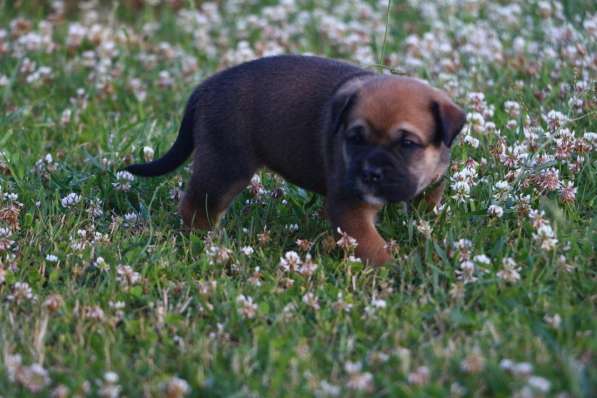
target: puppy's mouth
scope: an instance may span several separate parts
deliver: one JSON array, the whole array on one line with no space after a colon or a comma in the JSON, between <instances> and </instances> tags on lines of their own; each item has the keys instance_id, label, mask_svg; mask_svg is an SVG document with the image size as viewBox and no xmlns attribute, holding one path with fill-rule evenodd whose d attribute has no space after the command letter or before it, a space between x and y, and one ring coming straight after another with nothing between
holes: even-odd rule
<instances>
[{"instance_id":1,"label":"puppy's mouth","mask_svg":"<svg viewBox=\"0 0 597 398\"><path fill-rule=\"evenodd\" d=\"M375 153L353 159L348 168L345 183L346 191L357 197L367 203L374 205L382 205L389 202L394 202L409 201L416 195L418 188L418 183L397 160L380 150Z\"/></svg>"},{"instance_id":2,"label":"puppy's mouth","mask_svg":"<svg viewBox=\"0 0 597 398\"><path fill-rule=\"evenodd\" d=\"M371 182L359 177L356 181L355 185L361 199L370 204L375 205L382 205L386 203L392 203L412 200L416 195L416 187L406 178L394 178L390 180L385 180L377 182Z\"/></svg>"}]
</instances>

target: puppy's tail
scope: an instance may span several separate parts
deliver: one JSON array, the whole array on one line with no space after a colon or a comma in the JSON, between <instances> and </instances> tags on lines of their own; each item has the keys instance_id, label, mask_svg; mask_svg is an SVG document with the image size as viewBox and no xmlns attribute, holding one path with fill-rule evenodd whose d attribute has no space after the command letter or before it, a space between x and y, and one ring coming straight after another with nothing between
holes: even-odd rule
<instances>
[{"instance_id":1,"label":"puppy's tail","mask_svg":"<svg viewBox=\"0 0 597 398\"><path fill-rule=\"evenodd\" d=\"M146 177L157 176L165 174L174 170L184 162L192 153L194 148L193 139L193 129L194 119L192 106L188 106L180 126L179 133L172 147L160 158L148 163L140 164L132 164L125 168L125 170L135 175Z\"/></svg>"}]
</instances>

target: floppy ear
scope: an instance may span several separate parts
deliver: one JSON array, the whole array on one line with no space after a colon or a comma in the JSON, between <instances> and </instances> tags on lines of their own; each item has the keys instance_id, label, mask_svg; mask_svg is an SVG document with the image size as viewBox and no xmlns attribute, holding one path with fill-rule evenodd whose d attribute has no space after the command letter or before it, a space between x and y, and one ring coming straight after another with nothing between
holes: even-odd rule
<instances>
[{"instance_id":1,"label":"floppy ear","mask_svg":"<svg viewBox=\"0 0 597 398\"><path fill-rule=\"evenodd\" d=\"M461 131L466 121L466 114L456 105L450 101L444 101L438 102L434 101L432 104L432 110L438 127L439 137L447 147L451 146L455 138Z\"/></svg>"},{"instance_id":2,"label":"floppy ear","mask_svg":"<svg viewBox=\"0 0 597 398\"><path fill-rule=\"evenodd\" d=\"M356 101L357 94L357 90L350 90L341 92L335 95L332 99L329 109L331 133L334 134L339 130L346 121L346 117L352 107Z\"/></svg>"}]
</instances>

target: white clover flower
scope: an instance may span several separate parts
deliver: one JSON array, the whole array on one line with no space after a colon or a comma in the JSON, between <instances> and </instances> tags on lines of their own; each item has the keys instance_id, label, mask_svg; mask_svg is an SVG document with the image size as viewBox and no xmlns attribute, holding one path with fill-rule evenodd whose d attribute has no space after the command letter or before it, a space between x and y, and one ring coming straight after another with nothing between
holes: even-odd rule
<instances>
[{"instance_id":1,"label":"white clover flower","mask_svg":"<svg viewBox=\"0 0 597 398\"><path fill-rule=\"evenodd\" d=\"M559 329L560 325L561 325L562 319L560 315L558 314L554 314L553 316L546 314L544 317L545 322L547 323L555 329Z\"/></svg>"},{"instance_id":2,"label":"white clover flower","mask_svg":"<svg viewBox=\"0 0 597 398\"><path fill-rule=\"evenodd\" d=\"M454 247L459 250L466 249L470 249L472 246L472 242L470 239L466 239L462 238L464 239L460 239L454 243Z\"/></svg>"},{"instance_id":3,"label":"white clover flower","mask_svg":"<svg viewBox=\"0 0 597 398\"><path fill-rule=\"evenodd\" d=\"M161 88L165 88L172 87L174 84L174 80L171 76L170 72L166 70L164 70L159 72L158 83L158 84Z\"/></svg>"},{"instance_id":4,"label":"white clover flower","mask_svg":"<svg viewBox=\"0 0 597 398\"><path fill-rule=\"evenodd\" d=\"M582 113L583 112L584 100L581 98L575 97L571 97L568 101L568 106L576 112L578 113Z\"/></svg>"},{"instance_id":5,"label":"white clover flower","mask_svg":"<svg viewBox=\"0 0 597 398\"><path fill-rule=\"evenodd\" d=\"M34 393L39 392L51 383L51 381L47 370L43 368L40 364L35 363L29 366L20 366L15 376L16 381L30 391Z\"/></svg>"},{"instance_id":6,"label":"white clover flower","mask_svg":"<svg viewBox=\"0 0 597 398\"><path fill-rule=\"evenodd\" d=\"M89 206L86 211L90 216L94 218L98 218L102 216L103 215L102 204L102 200L98 198L94 198L90 203Z\"/></svg>"},{"instance_id":7,"label":"white clover flower","mask_svg":"<svg viewBox=\"0 0 597 398\"><path fill-rule=\"evenodd\" d=\"M287 230L291 232L295 232L299 230L299 225L297 224L288 224L284 226L286 230Z\"/></svg>"},{"instance_id":8,"label":"white clover flower","mask_svg":"<svg viewBox=\"0 0 597 398\"><path fill-rule=\"evenodd\" d=\"M515 364L513 361L507 358L505 358L501 360L499 365L501 369L509 371L511 371L511 370Z\"/></svg>"},{"instance_id":9,"label":"white clover flower","mask_svg":"<svg viewBox=\"0 0 597 398\"><path fill-rule=\"evenodd\" d=\"M465 135L464 138L464 142L474 148L478 148L480 143L480 141L476 138L470 135Z\"/></svg>"},{"instance_id":10,"label":"white clover flower","mask_svg":"<svg viewBox=\"0 0 597 398\"><path fill-rule=\"evenodd\" d=\"M511 119L506 122L506 126L505 127L510 130L513 130L517 128L518 126L518 121L514 119Z\"/></svg>"},{"instance_id":11,"label":"white clover flower","mask_svg":"<svg viewBox=\"0 0 597 398\"><path fill-rule=\"evenodd\" d=\"M486 122L485 118L484 117L481 113L477 112L472 112L468 114L467 115L467 123L475 133L485 133L484 129ZM469 134L467 137L471 137L472 138Z\"/></svg>"},{"instance_id":12,"label":"white clover flower","mask_svg":"<svg viewBox=\"0 0 597 398\"><path fill-rule=\"evenodd\" d=\"M125 302L121 301L115 301L117 302L111 301L109 301L109 306L111 309L120 310L124 309L126 305Z\"/></svg>"},{"instance_id":13,"label":"white clover flower","mask_svg":"<svg viewBox=\"0 0 597 398\"><path fill-rule=\"evenodd\" d=\"M312 259L311 255L307 254L303 263L302 264L299 269L299 273L304 276L309 276L313 275L316 270L317 270L318 266Z\"/></svg>"},{"instance_id":14,"label":"white clover flower","mask_svg":"<svg viewBox=\"0 0 597 398\"><path fill-rule=\"evenodd\" d=\"M537 232L533 234L533 239L538 242L543 250L549 251L554 249L559 241L555 238L555 234L551 226L547 222L546 224L541 225L537 228Z\"/></svg>"},{"instance_id":15,"label":"white clover flower","mask_svg":"<svg viewBox=\"0 0 597 398\"><path fill-rule=\"evenodd\" d=\"M419 221L416 225L417 231L427 238L428 239L430 239L432 234L433 229L428 221L424 220L419 220Z\"/></svg>"},{"instance_id":16,"label":"white clover flower","mask_svg":"<svg viewBox=\"0 0 597 398\"><path fill-rule=\"evenodd\" d=\"M72 111L70 108L66 108L62 113L60 119L60 124L63 125L63 126L68 124L71 120L72 115Z\"/></svg>"},{"instance_id":17,"label":"white clover flower","mask_svg":"<svg viewBox=\"0 0 597 398\"><path fill-rule=\"evenodd\" d=\"M245 318L250 319L254 318L256 314L257 310L257 306L253 301L252 297L243 295L242 294L237 297L236 301L238 306L237 310L240 315Z\"/></svg>"},{"instance_id":18,"label":"white clover flower","mask_svg":"<svg viewBox=\"0 0 597 398\"><path fill-rule=\"evenodd\" d=\"M227 248L211 244L206 247L206 254L209 259L209 263L212 265L216 264L220 265L224 265L228 263L232 260L232 250Z\"/></svg>"},{"instance_id":19,"label":"white clover flower","mask_svg":"<svg viewBox=\"0 0 597 398\"><path fill-rule=\"evenodd\" d=\"M594 147L592 148L597 148L597 133L593 132L587 132L583 134L583 139L589 143Z\"/></svg>"},{"instance_id":20,"label":"white clover flower","mask_svg":"<svg viewBox=\"0 0 597 398\"><path fill-rule=\"evenodd\" d=\"M502 217L504 212L502 207L501 207L497 205L490 205L488 209L488 215L492 217L500 218Z\"/></svg>"},{"instance_id":21,"label":"white clover flower","mask_svg":"<svg viewBox=\"0 0 597 398\"><path fill-rule=\"evenodd\" d=\"M575 187L573 182L571 181L565 181L561 184L560 189L560 197L562 202L565 203L573 203L576 199L577 188Z\"/></svg>"},{"instance_id":22,"label":"white clover flower","mask_svg":"<svg viewBox=\"0 0 597 398\"><path fill-rule=\"evenodd\" d=\"M375 298L371 300L371 305L376 308L386 308L387 304L385 300L381 299L377 299Z\"/></svg>"},{"instance_id":23,"label":"white clover flower","mask_svg":"<svg viewBox=\"0 0 597 398\"><path fill-rule=\"evenodd\" d=\"M346 233L347 232L342 231L340 227L339 228L338 226L337 231L339 235L340 233L341 237L336 243L337 245L344 250L351 250L355 249L358 245L358 244L357 240Z\"/></svg>"},{"instance_id":24,"label":"white clover flower","mask_svg":"<svg viewBox=\"0 0 597 398\"><path fill-rule=\"evenodd\" d=\"M514 101L506 101L504 104L504 109L509 116L513 118L516 118L520 116L520 105L518 102Z\"/></svg>"},{"instance_id":25,"label":"white clover flower","mask_svg":"<svg viewBox=\"0 0 597 398\"><path fill-rule=\"evenodd\" d=\"M250 246L245 246L240 249L243 254L247 256L251 256L254 252L254 249Z\"/></svg>"},{"instance_id":26,"label":"white clover flower","mask_svg":"<svg viewBox=\"0 0 597 398\"><path fill-rule=\"evenodd\" d=\"M369 372L364 372L360 373L352 373L349 375L349 379L346 385L349 389L360 391L368 391L372 390L373 386L373 375Z\"/></svg>"},{"instance_id":27,"label":"white clover flower","mask_svg":"<svg viewBox=\"0 0 597 398\"><path fill-rule=\"evenodd\" d=\"M495 190L494 197L495 195L496 200L501 201L503 201L507 199L508 195L512 188L508 182L503 180L497 182L494 186Z\"/></svg>"},{"instance_id":28,"label":"white clover flower","mask_svg":"<svg viewBox=\"0 0 597 398\"><path fill-rule=\"evenodd\" d=\"M98 392L99 396L103 398L117 398L120 396L121 388L118 384L119 377L115 372L109 371L104 374L103 380L100 385Z\"/></svg>"},{"instance_id":29,"label":"white clover flower","mask_svg":"<svg viewBox=\"0 0 597 398\"><path fill-rule=\"evenodd\" d=\"M499 135L499 131L498 131L496 126L494 122L489 121L485 123L484 129L485 133L494 133Z\"/></svg>"},{"instance_id":30,"label":"white clover flower","mask_svg":"<svg viewBox=\"0 0 597 398\"><path fill-rule=\"evenodd\" d=\"M485 102L485 98L484 93L480 92L470 92L467 96L467 98L470 103L474 105L482 104Z\"/></svg>"},{"instance_id":31,"label":"white clover flower","mask_svg":"<svg viewBox=\"0 0 597 398\"><path fill-rule=\"evenodd\" d=\"M467 260L460 262L459 269L455 271L457 278L465 284L476 282L479 279L475 276L476 270L475 264L471 261Z\"/></svg>"},{"instance_id":32,"label":"white clover flower","mask_svg":"<svg viewBox=\"0 0 597 398\"><path fill-rule=\"evenodd\" d=\"M470 185L465 181L456 181L455 183L451 185L451 189L454 191L454 195L452 197L456 200L461 203L465 203L470 197Z\"/></svg>"},{"instance_id":33,"label":"white clover flower","mask_svg":"<svg viewBox=\"0 0 597 398\"><path fill-rule=\"evenodd\" d=\"M70 48L75 48L81 45L82 41L87 34L87 28L80 24L75 22L70 24L68 30L65 44Z\"/></svg>"},{"instance_id":34,"label":"white clover flower","mask_svg":"<svg viewBox=\"0 0 597 398\"><path fill-rule=\"evenodd\" d=\"M35 162L35 172L41 176L46 177L57 169L57 166L53 159L52 155L48 153L42 158Z\"/></svg>"},{"instance_id":35,"label":"white clover flower","mask_svg":"<svg viewBox=\"0 0 597 398\"><path fill-rule=\"evenodd\" d=\"M150 146L146 146L143 148L144 160L147 162L149 162L153 160L155 152L154 152L153 148L149 147Z\"/></svg>"},{"instance_id":36,"label":"white clover flower","mask_svg":"<svg viewBox=\"0 0 597 398\"><path fill-rule=\"evenodd\" d=\"M117 383L119 379L119 378L118 374L112 371L107 371L109 372L104 373L104 380L109 383Z\"/></svg>"},{"instance_id":37,"label":"white clover flower","mask_svg":"<svg viewBox=\"0 0 597 398\"><path fill-rule=\"evenodd\" d=\"M261 184L261 178L258 174L254 174L251 179L250 182L252 184Z\"/></svg>"},{"instance_id":38,"label":"white clover flower","mask_svg":"<svg viewBox=\"0 0 597 398\"><path fill-rule=\"evenodd\" d=\"M485 359L480 352L477 347L473 352L469 353L466 357L461 363L461 369L467 373L476 374L482 371L485 367Z\"/></svg>"},{"instance_id":39,"label":"white clover flower","mask_svg":"<svg viewBox=\"0 0 597 398\"><path fill-rule=\"evenodd\" d=\"M315 310L319 310L320 308L319 301L316 295L311 292L307 292L307 293L303 295L302 301L307 305Z\"/></svg>"},{"instance_id":40,"label":"white clover flower","mask_svg":"<svg viewBox=\"0 0 597 398\"><path fill-rule=\"evenodd\" d=\"M67 196L61 199L61 204L63 208L69 208L77 204L81 201L81 196L75 193L69 193Z\"/></svg>"},{"instance_id":41,"label":"white clover flower","mask_svg":"<svg viewBox=\"0 0 597 398\"><path fill-rule=\"evenodd\" d=\"M54 263L59 261L59 259L56 255L50 254L48 254L45 259L46 259L46 261Z\"/></svg>"},{"instance_id":42,"label":"white clover flower","mask_svg":"<svg viewBox=\"0 0 597 398\"><path fill-rule=\"evenodd\" d=\"M32 290L29 284L25 282L15 282L13 286L12 285L12 290L11 294L7 296L8 301L15 302L13 303L19 304L28 301L32 301L36 300L36 296L34 295Z\"/></svg>"},{"instance_id":43,"label":"white clover flower","mask_svg":"<svg viewBox=\"0 0 597 398\"><path fill-rule=\"evenodd\" d=\"M503 266L502 270L498 271L496 275L501 279L507 282L512 283L518 282L521 278L519 273L521 269L511 257L507 257L502 260Z\"/></svg>"},{"instance_id":44,"label":"white clover flower","mask_svg":"<svg viewBox=\"0 0 597 398\"><path fill-rule=\"evenodd\" d=\"M124 225L127 226L133 226L139 222L140 218L139 214L138 214L134 212L129 212L124 215Z\"/></svg>"},{"instance_id":45,"label":"white clover flower","mask_svg":"<svg viewBox=\"0 0 597 398\"><path fill-rule=\"evenodd\" d=\"M132 90L135 97L139 102L144 102L147 97L147 93L146 88L144 84L139 78L134 78L129 81L129 88ZM153 150L152 148L148 147L144 147L144 157L147 158L148 154L145 150L145 148L149 148L153 152ZM151 152L151 156L153 159L153 154Z\"/></svg>"},{"instance_id":46,"label":"white clover flower","mask_svg":"<svg viewBox=\"0 0 597 398\"><path fill-rule=\"evenodd\" d=\"M538 376L530 376L527 382L529 386L536 390L537 390L542 393L546 393L550 391L551 384L548 380L542 377Z\"/></svg>"},{"instance_id":47,"label":"white clover flower","mask_svg":"<svg viewBox=\"0 0 597 398\"><path fill-rule=\"evenodd\" d=\"M340 312L341 311L348 312L353 308L352 304L345 301L341 292L338 292L336 302L333 303L332 306L335 310Z\"/></svg>"},{"instance_id":48,"label":"white clover flower","mask_svg":"<svg viewBox=\"0 0 597 398\"><path fill-rule=\"evenodd\" d=\"M550 168L542 170L539 175L536 179L537 184L541 190L546 191L555 191L560 189L562 184L560 180L560 174L559 170L551 166Z\"/></svg>"},{"instance_id":49,"label":"white clover flower","mask_svg":"<svg viewBox=\"0 0 597 398\"><path fill-rule=\"evenodd\" d=\"M123 191L129 191L131 187L131 183L133 182L135 178L134 175L127 171L120 171L116 173L116 176L117 182L111 184L118 190Z\"/></svg>"},{"instance_id":50,"label":"white clover flower","mask_svg":"<svg viewBox=\"0 0 597 398\"><path fill-rule=\"evenodd\" d=\"M174 376L165 384L164 389L166 398L181 398L188 394L191 390L191 389L187 381L178 377Z\"/></svg>"},{"instance_id":51,"label":"white clover flower","mask_svg":"<svg viewBox=\"0 0 597 398\"><path fill-rule=\"evenodd\" d=\"M417 368L414 372L409 373L408 378L408 382L411 384L418 385L422 385L426 384L429 380L430 372L427 366L422 366Z\"/></svg>"},{"instance_id":52,"label":"white clover flower","mask_svg":"<svg viewBox=\"0 0 597 398\"><path fill-rule=\"evenodd\" d=\"M119 265L116 270L117 275L116 280L120 283L122 287L127 288L134 285L138 284L141 280L141 276L139 272L134 271L132 267L127 265Z\"/></svg>"},{"instance_id":53,"label":"white clover flower","mask_svg":"<svg viewBox=\"0 0 597 398\"><path fill-rule=\"evenodd\" d=\"M332 384L325 380L320 381L320 386L319 391L316 392L324 396L330 396L335 397L339 396L341 392L341 388L339 386Z\"/></svg>"},{"instance_id":54,"label":"white clover flower","mask_svg":"<svg viewBox=\"0 0 597 398\"><path fill-rule=\"evenodd\" d=\"M474 256L473 260L478 263L482 264L487 265L491 264L491 259L487 256L485 254L482 254Z\"/></svg>"},{"instance_id":55,"label":"white clover flower","mask_svg":"<svg viewBox=\"0 0 597 398\"><path fill-rule=\"evenodd\" d=\"M280 258L279 266L286 272L293 272L298 271L300 266L302 263L301 259L299 255L296 251L288 251L283 258Z\"/></svg>"},{"instance_id":56,"label":"white clover flower","mask_svg":"<svg viewBox=\"0 0 597 398\"><path fill-rule=\"evenodd\" d=\"M355 373L360 372L362 368L362 364L359 362L355 362L347 361L344 366L346 372L349 373Z\"/></svg>"},{"instance_id":57,"label":"white clover flower","mask_svg":"<svg viewBox=\"0 0 597 398\"><path fill-rule=\"evenodd\" d=\"M12 382L16 382L17 373L19 372L22 365L22 358L20 354L11 355L8 351L5 355L5 367L8 378Z\"/></svg>"},{"instance_id":58,"label":"white clover flower","mask_svg":"<svg viewBox=\"0 0 597 398\"><path fill-rule=\"evenodd\" d=\"M516 363L512 365L511 369L510 369L513 374L517 376L523 376L523 377L531 375L533 371L533 365L529 363L525 362L520 362L522 363Z\"/></svg>"},{"instance_id":59,"label":"white clover flower","mask_svg":"<svg viewBox=\"0 0 597 398\"><path fill-rule=\"evenodd\" d=\"M543 210L539 210L531 209L528 215L531 220L532 220L532 224L534 228L538 228L543 225L547 223L549 223L545 218L545 213Z\"/></svg>"},{"instance_id":60,"label":"white clover flower","mask_svg":"<svg viewBox=\"0 0 597 398\"><path fill-rule=\"evenodd\" d=\"M542 116L547 123L549 128L552 132L565 125L568 120L566 116L562 113L558 111L552 110L547 113L547 115Z\"/></svg>"},{"instance_id":61,"label":"white clover flower","mask_svg":"<svg viewBox=\"0 0 597 398\"><path fill-rule=\"evenodd\" d=\"M552 11L553 13L552 7L550 2L546 1L539 1L537 4L538 9L539 13L542 17L546 19L552 16Z\"/></svg>"},{"instance_id":62,"label":"white clover flower","mask_svg":"<svg viewBox=\"0 0 597 398\"><path fill-rule=\"evenodd\" d=\"M110 268L109 264L107 263L103 257L97 257L97 259L93 262L93 266L97 268L101 271L108 271Z\"/></svg>"}]
</instances>

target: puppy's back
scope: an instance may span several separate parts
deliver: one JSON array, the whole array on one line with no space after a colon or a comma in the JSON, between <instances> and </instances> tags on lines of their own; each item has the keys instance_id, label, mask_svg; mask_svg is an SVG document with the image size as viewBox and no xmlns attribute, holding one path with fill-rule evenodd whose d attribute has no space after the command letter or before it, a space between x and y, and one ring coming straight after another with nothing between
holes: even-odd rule
<instances>
[{"instance_id":1,"label":"puppy's back","mask_svg":"<svg viewBox=\"0 0 597 398\"><path fill-rule=\"evenodd\" d=\"M210 137L198 137L197 142L209 139L212 144L226 148L238 146L249 148L270 168L275 170L294 183L305 183L300 176L295 176L295 164L311 165L309 172L320 172L323 179L322 132L322 112L337 87L352 77L371 73L355 66L338 61L312 56L283 55L263 58L236 66L214 75L199 86L194 94L197 122L206 127L205 132Z\"/></svg>"}]
</instances>

